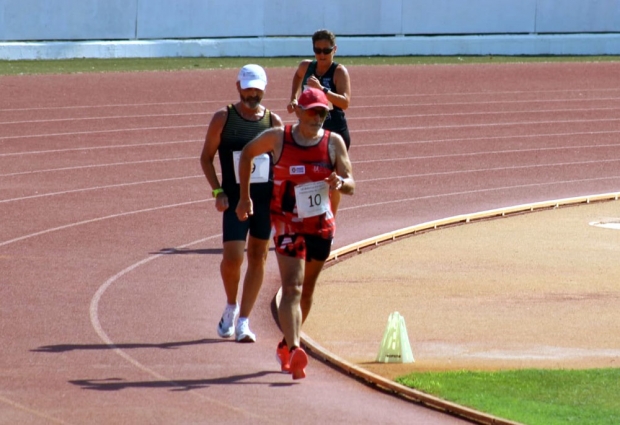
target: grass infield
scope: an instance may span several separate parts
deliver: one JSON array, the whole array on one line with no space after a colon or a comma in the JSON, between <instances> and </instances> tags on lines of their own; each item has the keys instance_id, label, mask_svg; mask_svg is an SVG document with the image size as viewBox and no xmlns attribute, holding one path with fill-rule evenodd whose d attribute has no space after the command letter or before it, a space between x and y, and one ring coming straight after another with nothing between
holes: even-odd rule
<instances>
[{"instance_id":1,"label":"grass infield","mask_svg":"<svg viewBox=\"0 0 620 425\"><path fill-rule=\"evenodd\" d=\"M399 383L465 406L489 413L495 416L530 425L563 425L567 424L592 425L618 425L620 421L620 368L573 370L549 370L531 369L485 372L462 371L452 372L415 373L396 379Z\"/></svg>"},{"instance_id":2,"label":"grass infield","mask_svg":"<svg viewBox=\"0 0 620 425\"><path fill-rule=\"evenodd\" d=\"M605 369L571 370L539 370L535 369L483 372L466 371L456 372L433 372L415 373L396 379L402 384L428 393L496 416L530 425L557 425L561 424L620 425L620 369ZM248 63L258 63L266 68L283 67L295 67L303 57L277 58L239 58L166 58L144 59L90 59L23 61L0 61L0 75L19 75L106 72L170 71L227 68L238 68ZM605 62L620 61L620 56L578 56L574 57L556 56L445 56L435 57L423 56L389 57L376 56L372 57L338 57L338 62L348 65L421 65L444 64L489 64L541 62Z\"/></svg>"}]
</instances>

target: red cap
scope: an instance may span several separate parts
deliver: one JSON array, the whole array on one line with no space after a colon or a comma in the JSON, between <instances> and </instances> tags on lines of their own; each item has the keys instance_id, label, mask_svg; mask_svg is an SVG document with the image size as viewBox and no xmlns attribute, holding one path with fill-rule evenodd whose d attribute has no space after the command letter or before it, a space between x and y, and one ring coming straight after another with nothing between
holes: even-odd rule
<instances>
[{"instance_id":1,"label":"red cap","mask_svg":"<svg viewBox=\"0 0 620 425\"><path fill-rule=\"evenodd\" d=\"M298 105L303 109L320 108L329 109L329 104L325 93L321 90L313 88L306 88L298 99Z\"/></svg>"}]
</instances>

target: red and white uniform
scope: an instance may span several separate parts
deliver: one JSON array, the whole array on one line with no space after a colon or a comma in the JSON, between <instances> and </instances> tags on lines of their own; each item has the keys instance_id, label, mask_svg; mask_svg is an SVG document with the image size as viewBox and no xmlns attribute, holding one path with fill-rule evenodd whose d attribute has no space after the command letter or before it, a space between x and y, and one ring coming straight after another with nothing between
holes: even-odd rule
<instances>
[{"instance_id":1,"label":"red and white uniform","mask_svg":"<svg viewBox=\"0 0 620 425\"><path fill-rule=\"evenodd\" d=\"M335 221L329 200L329 189L327 183L323 181L331 174L334 168L329 155L328 147L330 132L325 130L323 136L317 144L312 146L300 146L294 140L292 134L292 125L286 125L284 132L284 137L281 155L274 167L274 185L271 203L271 219L275 234L275 240L280 235L311 235L326 239L332 239L335 232Z\"/></svg>"}]
</instances>

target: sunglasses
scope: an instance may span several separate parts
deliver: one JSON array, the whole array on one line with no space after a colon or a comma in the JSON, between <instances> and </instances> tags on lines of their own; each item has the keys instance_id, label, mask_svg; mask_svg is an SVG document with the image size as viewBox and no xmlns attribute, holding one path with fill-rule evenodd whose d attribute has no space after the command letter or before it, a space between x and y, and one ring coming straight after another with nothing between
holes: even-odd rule
<instances>
[{"instance_id":1,"label":"sunglasses","mask_svg":"<svg viewBox=\"0 0 620 425\"><path fill-rule=\"evenodd\" d=\"M313 50L315 54L321 54L321 53L325 55L331 54L334 49L334 47L324 48L321 49L321 48L314 47Z\"/></svg>"},{"instance_id":2,"label":"sunglasses","mask_svg":"<svg viewBox=\"0 0 620 425\"><path fill-rule=\"evenodd\" d=\"M328 112L328 110L321 108L313 108L304 110L308 115L308 116L313 117L318 115L321 119L323 119L327 116Z\"/></svg>"}]
</instances>

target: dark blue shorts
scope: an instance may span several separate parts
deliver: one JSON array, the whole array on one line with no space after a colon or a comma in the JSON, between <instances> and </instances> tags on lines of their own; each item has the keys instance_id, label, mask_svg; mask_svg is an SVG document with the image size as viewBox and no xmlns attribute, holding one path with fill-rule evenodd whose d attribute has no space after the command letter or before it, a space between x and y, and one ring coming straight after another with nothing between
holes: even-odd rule
<instances>
[{"instance_id":1,"label":"dark blue shorts","mask_svg":"<svg viewBox=\"0 0 620 425\"><path fill-rule=\"evenodd\" d=\"M263 240L269 240L271 234L270 213L270 204L266 202L253 204L253 214L247 221L240 221L237 216L235 211L237 202L231 202L228 209L223 214L223 241L245 241L247 237L248 233L255 238Z\"/></svg>"}]
</instances>

